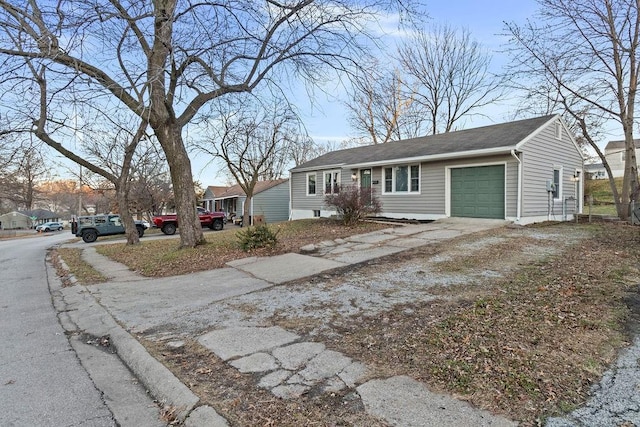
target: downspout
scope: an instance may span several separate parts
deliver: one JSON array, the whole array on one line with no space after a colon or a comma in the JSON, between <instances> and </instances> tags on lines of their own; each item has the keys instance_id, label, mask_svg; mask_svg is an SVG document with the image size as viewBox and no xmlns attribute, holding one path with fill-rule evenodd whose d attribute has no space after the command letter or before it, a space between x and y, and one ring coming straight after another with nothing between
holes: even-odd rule
<instances>
[{"instance_id":1,"label":"downspout","mask_svg":"<svg viewBox=\"0 0 640 427\"><path fill-rule=\"evenodd\" d=\"M522 194L521 190L522 186L522 164L521 160L518 155L515 151L515 149L511 149L511 155L517 160L518 164L518 177L517 194L516 217L516 222L520 221L521 214Z\"/></svg>"},{"instance_id":2,"label":"downspout","mask_svg":"<svg viewBox=\"0 0 640 427\"><path fill-rule=\"evenodd\" d=\"M288 220L291 221L292 219L292 175L290 171L290 173L288 182L289 192L289 204L288 202L289 208L289 213Z\"/></svg>"}]
</instances>

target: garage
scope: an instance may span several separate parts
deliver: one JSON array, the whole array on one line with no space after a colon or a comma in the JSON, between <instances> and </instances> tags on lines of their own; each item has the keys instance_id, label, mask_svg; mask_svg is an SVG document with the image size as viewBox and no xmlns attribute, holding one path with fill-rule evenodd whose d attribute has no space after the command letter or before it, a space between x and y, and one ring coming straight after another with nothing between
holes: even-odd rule
<instances>
[{"instance_id":1,"label":"garage","mask_svg":"<svg viewBox=\"0 0 640 427\"><path fill-rule=\"evenodd\" d=\"M504 164L487 166L456 168L451 168L451 216L457 217L505 219L505 175Z\"/></svg>"}]
</instances>

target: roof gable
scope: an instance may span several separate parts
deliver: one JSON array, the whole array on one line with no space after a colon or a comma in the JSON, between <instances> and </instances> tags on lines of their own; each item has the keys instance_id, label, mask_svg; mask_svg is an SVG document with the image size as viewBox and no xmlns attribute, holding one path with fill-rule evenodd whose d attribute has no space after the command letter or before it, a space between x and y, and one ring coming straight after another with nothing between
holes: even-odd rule
<instances>
[{"instance_id":1,"label":"roof gable","mask_svg":"<svg viewBox=\"0 0 640 427\"><path fill-rule=\"evenodd\" d=\"M282 179L261 181L256 182L253 193L254 196L260 193L278 185L288 181L287 177ZM220 199L246 196L245 192L239 184L237 184L227 188L226 191L220 194L216 194L215 198Z\"/></svg>"},{"instance_id":2,"label":"roof gable","mask_svg":"<svg viewBox=\"0 0 640 427\"><path fill-rule=\"evenodd\" d=\"M500 124L403 140L376 145L372 145L334 151L326 154L296 167L292 171L316 168L382 162L388 162L433 156L446 155L453 157L465 153L514 149L530 135L558 115L548 115L531 119L521 120Z\"/></svg>"},{"instance_id":3,"label":"roof gable","mask_svg":"<svg viewBox=\"0 0 640 427\"><path fill-rule=\"evenodd\" d=\"M222 186L208 186L205 191L204 194L204 198L207 199L212 199L218 195L223 193L230 187Z\"/></svg>"}]
</instances>

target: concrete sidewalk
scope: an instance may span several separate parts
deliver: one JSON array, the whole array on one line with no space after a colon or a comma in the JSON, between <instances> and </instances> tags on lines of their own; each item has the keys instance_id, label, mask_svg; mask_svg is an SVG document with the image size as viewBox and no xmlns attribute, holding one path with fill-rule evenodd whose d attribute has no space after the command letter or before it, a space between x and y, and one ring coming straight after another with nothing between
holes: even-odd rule
<instances>
[{"instance_id":1,"label":"concrete sidewalk","mask_svg":"<svg viewBox=\"0 0 640 427\"><path fill-rule=\"evenodd\" d=\"M194 333L212 326L204 320L221 310L218 305L282 284L365 262L413 248L439 242L462 235L507 226L507 221L450 218L427 224L399 226L343 239L327 241L301 248L302 255L293 253L263 258L252 257L231 262L224 268L182 276L154 279L145 278L100 255L91 247L83 247L83 258L109 279L108 283L84 287L76 286L59 289L54 296L58 301L57 305L70 329L81 329L94 336L109 335L121 358L158 400L179 410L176 415L187 426L222 426L228 423L211 408L200 405L197 397L147 352L130 334L148 331L172 321L184 331L187 324ZM504 418L495 416L449 396L432 393L422 384L408 377L370 378L365 365L342 354L326 349L322 343L305 341L297 335L278 327L253 324L242 318L231 318L222 322L213 330L197 337L199 342L231 366L243 373L252 373L261 377L256 386L270 390L275 396L286 399L297 397L313 388L331 393L346 388L358 391L367 413L381 418L393 425L406 426L438 425L443 426L508 426L517 424Z\"/></svg>"}]
</instances>

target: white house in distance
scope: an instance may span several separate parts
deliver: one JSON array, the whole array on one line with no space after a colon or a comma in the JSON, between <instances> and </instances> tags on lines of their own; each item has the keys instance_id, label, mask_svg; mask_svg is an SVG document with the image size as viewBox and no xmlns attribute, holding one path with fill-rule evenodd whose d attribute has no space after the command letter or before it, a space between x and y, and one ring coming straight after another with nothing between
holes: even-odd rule
<instances>
[{"instance_id":1,"label":"white house in distance","mask_svg":"<svg viewBox=\"0 0 640 427\"><path fill-rule=\"evenodd\" d=\"M569 220L582 211L583 197L582 191L584 156L559 114L376 145L358 147L331 152L291 169L290 183L292 219L327 217L336 213L323 204L325 194L339 191L340 185L359 185L364 191L373 190L382 203L382 217L402 219L433 220L450 217L492 218L509 220L522 224L552 220Z\"/></svg>"},{"instance_id":2,"label":"white house in distance","mask_svg":"<svg viewBox=\"0 0 640 427\"><path fill-rule=\"evenodd\" d=\"M615 178L623 177L625 164L625 144L624 140L618 140L614 141L609 141L605 147L604 154L613 176ZM608 178L606 171L602 163L585 164L585 173L589 173L592 179L603 179ZM636 157L640 156L640 139L635 139L634 141Z\"/></svg>"}]
</instances>

